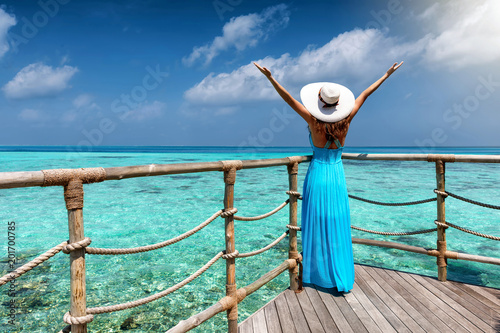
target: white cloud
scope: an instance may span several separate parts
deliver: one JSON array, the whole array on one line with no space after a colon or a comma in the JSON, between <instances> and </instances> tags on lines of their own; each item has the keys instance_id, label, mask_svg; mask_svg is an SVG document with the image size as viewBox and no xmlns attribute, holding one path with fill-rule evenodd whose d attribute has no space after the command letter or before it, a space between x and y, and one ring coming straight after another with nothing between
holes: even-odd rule
<instances>
[{"instance_id":1,"label":"white cloud","mask_svg":"<svg viewBox=\"0 0 500 333\"><path fill-rule=\"evenodd\" d=\"M62 124L67 125L74 122L78 119L79 113L74 110L69 110L71 111L64 112L59 118L59 120Z\"/></svg>"},{"instance_id":2,"label":"white cloud","mask_svg":"<svg viewBox=\"0 0 500 333\"><path fill-rule=\"evenodd\" d=\"M17 23L15 16L12 16L6 12L3 8L0 8L0 57L1 57L10 49L9 44L7 38L8 30Z\"/></svg>"},{"instance_id":3,"label":"white cloud","mask_svg":"<svg viewBox=\"0 0 500 333\"><path fill-rule=\"evenodd\" d=\"M387 37L383 32L373 29L362 30L357 29L339 35L326 44L320 47L309 47L296 57L285 54L278 58L267 57L256 62L270 69L277 80L286 86L289 91L294 92L306 83L317 81L332 80L346 84L364 84L376 75L381 74L394 62L411 57L421 52L425 45L426 38L414 43L399 43L395 38ZM230 73L210 74L184 94L185 99L192 104L219 105L236 105L242 102L277 99L278 95L268 81L252 63L237 69Z\"/></svg>"},{"instance_id":4,"label":"white cloud","mask_svg":"<svg viewBox=\"0 0 500 333\"><path fill-rule=\"evenodd\" d=\"M23 109L19 115L18 116L19 119L23 121L32 122L39 122L43 121L47 119L47 116L42 112L38 110L34 109Z\"/></svg>"},{"instance_id":5,"label":"white cloud","mask_svg":"<svg viewBox=\"0 0 500 333\"><path fill-rule=\"evenodd\" d=\"M94 102L93 103L94 98L92 95L83 93L77 96L72 102L74 109L67 110L58 118L60 122L64 125L68 125L75 122L80 121L88 121L93 119L101 114L100 112L92 112L96 110L101 110L101 107Z\"/></svg>"},{"instance_id":6,"label":"white cloud","mask_svg":"<svg viewBox=\"0 0 500 333\"><path fill-rule=\"evenodd\" d=\"M416 18L415 25L424 25L431 27L432 33L424 36L417 40L405 42L398 38L388 36L388 30L366 29L357 29L340 34L322 46L308 46L302 53L295 57L285 53L278 58L268 57L256 61L271 70L275 78L287 88L292 94L297 95L300 87L309 82L328 80L345 84L354 89L362 89L385 70L394 62L402 60L410 62L418 57L418 61L414 61L425 67L444 66L451 70L478 65L497 65L500 57L500 21L497 17L500 13L500 1L492 0L480 0L472 2L464 0L455 0L432 5ZM190 104L221 107L262 100L280 99L274 89L261 73L250 63L236 69L230 73L210 74L197 84L184 93L184 97Z\"/></svg>"},{"instance_id":7,"label":"white cloud","mask_svg":"<svg viewBox=\"0 0 500 333\"><path fill-rule=\"evenodd\" d=\"M432 18L436 15L437 15L439 10L440 10L440 4L436 2L425 9L424 12L423 12L417 16L418 19L423 20L428 20Z\"/></svg>"},{"instance_id":8,"label":"white cloud","mask_svg":"<svg viewBox=\"0 0 500 333\"><path fill-rule=\"evenodd\" d=\"M209 64L213 59L223 51L234 48L238 51L242 51L250 47L254 47L262 40L267 39L269 35L287 26L290 14L287 5L281 4L264 9L260 14L255 13L231 18L229 22L224 25L222 36L218 36L210 43L200 47L195 47L190 55L182 59L183 63L188 66L192 66L195 62L204 60L205 65Z\"/></svg>"},{"instance_id":9,"label":"white cloud","mask_svg":"<svg viewBox=\"0 0 500 333\"><path fill-rule=\"evenodd\" d=\"M435 26L435 37L430 40L424 54L424 61L432 66L445 66L451 70L455 70L469 66L494 63L500 61L500 2L496 0L481 0L475 1L459 0L442 3L437 3L427 9L420 17L423 24L430 24Z\"/></svg>"},{"instance_id":10,"label":"white cloud","mask_svg":"<svg viewBox=\"0 0 500 333\"><path fill-rule=\"evenodd\" d=\"M124 114L123 119L129 121L133 120L134 121L141 121L160 117L163 113L165 109L166 104L159 101L155 101L149 104L147 102L139 104L138 107Z\"/></svg>"},{"instance_id":11,"label":"white cloud","mask_svg":"<svg viewBox=\"0 0 500 333\"><path fill-rule=\"evenodd\" d=\"M93 98L91 95L87 94L80 94L80 95L76 97L73 101L73 105L78 109L83 108L81 107L87 106L92 102Z\"/></svg>"},{"instance_id":12,"label":"white cloud","mask_svg":"<svg viewBox=\"0 0 500 333\"><path fill-rule=\"evenodd\" d=\"M64 55L66 56L63 56L60 62L60 66L61 66L69 62L70 60L69 56L68 55Z\"/></svg>"},{"instance_id":13,"label":"white cloud","mask_svg":"<svg viewBox=\"0 0 500 333\"><path fill-rule=\"evenodd\" d=\"M240 110L240 107L238 106L227 106L229 107L224 107L218 108L214 114L214 115L219 116L223 116L227 115L232 114Z\"/></svg>"},{"instance_id":14,"label":"white cloud","mask_svg":"<svg viewBox=\"0 0 500 333\"><path fill-rule=\"evenodd\" d=\"M65 65L66 66L55 68L39 63L35 63L27 66L17 73L15 77L2 88L6 97L18 99L38 97L53 96L69 87L69 81L78 70L77 68Z\"/></svg>"}]
</instances>

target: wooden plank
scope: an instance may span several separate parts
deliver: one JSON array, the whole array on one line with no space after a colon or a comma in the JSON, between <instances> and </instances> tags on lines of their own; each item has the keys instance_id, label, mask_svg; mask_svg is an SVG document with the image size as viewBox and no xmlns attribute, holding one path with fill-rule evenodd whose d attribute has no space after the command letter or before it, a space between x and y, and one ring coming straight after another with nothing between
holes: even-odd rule
<instances>
[{"instance_id":1,"label":"wooden plank","mask_svg":"<svg viewBox=\"0 0 500 333\"><path fill-rule=\"evenodd\" d=\"M238 329L238 333L252 333L254 332L253 327L253 318L254 314L253 314L250 316L241 323L239 324Z\"/></svg>"},{"instance_id":2,"label":"wooden plank","mask_svg":"<svg viewBox=\"0 0 500 333\"><path fill-rule=\"evenodd\" d=\"M356 283L355 288L353 288L351 292L353 295L359 302L373 321L376 326L384 333L388 332L392 332L396 333L396 331L393 327L387 320L380 312L377 308L371 301L360 287ZM358 277L354 279L357 283L361 279Z\"/></svg>"},{"instance_id":3,"label":"wooden plank","mask_svg":"<svg viewBox=\"0 0 500 333\"><path fill-rule=\"evenodd\" d=\"M426 297L422 297L422 294L419 288L425 288L419 284L410 284L405 280L395 271L387 270L388 273L394 281L398 282L402 286L403 286L406 293L402 292L401 295L407 298L412 298L422 304L424 310L418 310L427 318L434 316L440 321L436 322L432 319L428 319L442 332L450 331L460 333L469 332L459 324L457 322L438 306L432 302Z\"/></svg>"},{"instance_id":4,"label":"wooden plank","mask_svg":"<svg viewBox=\"0 0 500 333\"><path fill-rule=\"evenodd\" d=\"M411 316L425 331L430 332L434 331L435 327L416 309L408 302L389 284L385 280L379 273L384 271L382 269L378 269L371 267L367 267L367 270L373 278L377 280L379 284L383 289L387 291L390 296Z\"/></svg>"},{"instance_id":5,"label":"wooden plank","mask_svg":"<svg viewBox=\"0 0 500 333\"><path fill-rule=\"evenodd\" d=\"M282 332L275 303L274 301L270 303L264 308L265 319L266 317L267 331L269 333L280 333Z\"/></svg>"},{"instance_id":6,"label":"wooden plank","mask_svg":"<svg viewBox=\"0 0 500 333\"><path fill-rule=\"evenodd\" d=\"M473 290L478 294L482 295L484 298L489 300L490 304L493 304L493 307L497 306L496 307L496 308L500 307L500 296L495 296L494 289L492 288L476 286L476 285L467 284L467 287Z\"/></svg>"},{"instance_id":7,"label":"wooden plank","mask_svg":"<svg viewBox=\"0 0 500 333\"><path fill-rule=\"evenodd\" d=\"M262 307L261 309L257 311L253 317L253 332L256 333L264 333L268 332L267 329L266 320L264 310Z\"/></svg>"},{"instance_id":8,"label":"wooden plank","mask_svg":"<svg viewBox=\"0 0 500 333\"><path fill-rule=\"evenodd\" d=\"M396 315L412 332L419 332L423 333L425 332L415 320L389 295L388 291L384 290L372 276L368 273L367 268L365 265L364 269L360 269L358 272L368 285L382 300Z\"/></svg>"},{"instance_id":9,"label":"wooden plank","mask_svg":"<svg viewBox=\"0 0 500 333\"><path fill-rule=\"evenodd\" d=\"M499 311L500 311L500 297L498 304L497 304L474 289L470 287L472 287L472 285L453 281L448 281L452 284L457 287L466 292L477 300L479 301L487 307L494 310Z\"/></svg>"},{"instance_id":10,"label":"wooden plank","mask_svg":"<svg viewBox=\"0 0 500 333\"><path fill-rule=\"evenodd\" d=\"M223 167L221 161L217 162L186 163L174 164L156 164L135 166L113 167L104 168L106 173L106 180L119 180L125 178L155 176L173 174L214 171L221 171ZM372 154L342 153L342 159L367 160L384 160L427 161L434 161L438 159L445 161L476 163L500 163L500 155L458 155L448 154L444 155L426 154ZM42 171L27 171L23 172L0 172L0 188L28 187L29 186L43 186L44 178ZM242 169L259 168L283 165L288 165L291 161L287 158L276 158L274 159L248 160L242 160ZM302 156L300 162L311 161L312 155Z\"/></svg>"},{"instance_id":11,"label":"wooden plank","mask_svg":"<svg viewBox=\"0 0 500 333\"><path fill-rule=\"evenodd\" d=\"M297 333L287 302L284 292L277 296L274 302L275 304L282 331L288 333Z\"/></svg>"},{"instance_id":12,"label":"wooden plank","mask_svg":"<svg viewBox=\"0 0 500 333\"><path fill-rule=\"evenodd\" d=\"M301 307L311 332L324 332L326 333L321 324L318 316L308 297L306 291L296 294L297 299ZM311 287L304 287L305 290Z\"/></svg>"},{"instance_id":13,"label":"wooden plank","mask_svg":"<svg viewBox=\"0 0 500 333\"><path fill-rule=\"evenodd\" d=\"M349 324L354 332L358 333L363 332L368 332L366 328L358 317L354 311L345 299L344 295L341 293L337 293L335 294L331 294L329 295L333 300L342 313L346 320Z\"/></svg>"},{"instance_id":14,"label":"wooden plank","mask_svg":"<svg viewBox=\"0 0 500 333\"><path fill-rule=\"evenodd\" d=\"M475 332L479 330L469 321L462 316L450 306L427 289L427 284L422 285L418 281L414 279L415 274L404 273L402 272L397 272L402 278L412 285L419 291L421 295L420 297L425 297L436 305L443 311L449 315L449 317L453 319L463 327L471 332Z\"/></svg>"},{"instance_id":15,"label":"wooden plank","mask_svg":"<svg viewBox=\"0 0 500 333\"><path fill-rule=\"evenodd\" d=\"M490 324L492 320L491 308L488 307L461 289L457 287L448 281L444 282L437 281L431 278L424 278L432 284L437 287L452 299L467 309L486 323L491 326Z\"/></svg>"},{"instance_id":16,"label":"wooden plank","mask_svg":"<svg viewBox=\"0 0 500 333\"><path fill-rule=\"evenodd\" d=\"M323 291L317 288L316 290L334 321L339 330L344 333L354 333L349 323L344 316L342 312L336 303L333 299L331 294Z\"/></svg>"},{"instance_id":17,"label":"wooden plank","mask_svg":"<svg viewBox=\"0 0 500 333\"><path fill-rule=\"evenodd\" d=\"M351 293L340 293L319 287L305 287L303 293L297 294L289 288L281 293L277 297L241 323L238 329L238 333L260 333L353 332L420 332L429 331L466 333L467 332L494 332L500 321L500 302L496 297L497 291L492 292L487 288L450 281L444 283L429 277L361 265L356 265L356 282Z\"/></svg>"},{"instance_id":18,"label":"wooden plank","mask_svg":"<svg viewBox=\"0 0 500 333\"><path fill-rule=\"evenodd\" d=\"M351 307L366 328L370 332L379 333L383 333L364 308L360 303L358 299L356 298L352 292L349 293L345 293L344 296L345 299ZM358 286L354 286L354 290Z\"/></svg>"},{"instance_id":19,"label":"wooden plank","mask_svg":"<svg viewBox=\"0 0 500 333\"><path fill-rule=\"evenodd\" d=\"M398 333L409 333L410 331L405 325L392 311L377 295L366 283L360 276L361 275L357 274L355 280L356 278L356 284L363 290L364 294L368 297L370 301L387 320ZM358 271L358 268L355 269Z\"/></svg>"},{"instance_id":20,"label":"wooden plank","mask_svg":"<svg viewBox=\"0 0 500 333\"><path fill-rule=\"evenodd\" d=\"M467 331L452 319L444 312L426 298L421 296L421 294L406 281L401 278L395 271L389 270L384 270L383 272L387 282L418 311L431 322L435 328L441 332L449 331L450 329L455 333L466 333Z\"/></svg>"},{"instance_id":21,"label":"wooden plank","mask_svg":"<svg viewBox=\"0 0 500 333\"><path fill-rule=\"evenodd\" d=\"M305 332L309 332L311 331L309 327L301 307L295 295L295 292L289 289L287 289L284 294L287 301L288 306L296 329L299 333Z\"/></svg>"},{"instance_id":22,"label":"wooden plank","mask_svg":"<svg viewBox=\"0 0 500 333\"><path fill-rule=\"evenodd\" d=\"M309 287L304 290L309 298L310 301L315 311L318 316L319 320L323 327L326 332L340 332L338 328L320 296L315 288Z\"/></svg>"},{"instance_id":23,"label":"wooden plank","mask_svg":"<svg viewBox=\"0 0 500 333\"><path fill-rule=\"evenodd\" d=\"M424 285L426 284L426 288L430 291L435 295L448 304L462 316L479 328L484 331L489 331L491 327L482 320L471 311L455 300L446 293L449 289L444 286L433 284L432 278L425 278L419 275L411 275L414 279Z\"/></svg>"}]
</instances>

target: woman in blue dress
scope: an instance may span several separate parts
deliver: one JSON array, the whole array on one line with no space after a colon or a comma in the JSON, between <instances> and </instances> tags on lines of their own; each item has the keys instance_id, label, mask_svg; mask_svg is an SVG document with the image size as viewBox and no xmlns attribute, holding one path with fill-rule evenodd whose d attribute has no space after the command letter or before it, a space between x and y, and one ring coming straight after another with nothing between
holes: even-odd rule
<instances>
[{"instance_id":1,"label":"woman in blue dress","mask_svg":"<svg viewBox=\"0 0 500 333\"><path fill-rule=\"evenodd\" d=\"M302 103L293 98L273 77L270 70L255 63L256 67L267 77L280 96L307 122L310 133L310 141L313 151L313 156L308 169L303 186L302 217L301 227L302 231L303 282L312 284L325 288L335 288L340 292L350 292L354 283L354 267L350 226L350 212L345 178L341 155L350 123L368 97L392 74L401 66L403 62L393 64L382 77L372 84L355 99L351 91L342 85L325 82L312 83L303 87L300 94Z\"/></svg>"}]
</instances>

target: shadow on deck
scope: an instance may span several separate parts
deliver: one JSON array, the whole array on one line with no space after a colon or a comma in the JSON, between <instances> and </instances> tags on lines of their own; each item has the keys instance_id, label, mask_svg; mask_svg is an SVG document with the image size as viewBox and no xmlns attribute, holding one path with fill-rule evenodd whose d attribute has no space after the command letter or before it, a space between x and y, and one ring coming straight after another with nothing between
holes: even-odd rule
<instances>
[{"instance_id":1,"label":"shadow on deck","mask_svg":"<svg viewBox=\"0 0 500 333\"><path fill-rule=\"evenodd\" d=\"M327 289L311 286L305 287L302 293L296 294L288 288L240 324L238 329L238 333L295 332L299 333L314 332L384 332L500 332L500 290L450 281L440 282L436 278L361 265L355 265L356 277L353 290L347 294L341 294L332 289Z\"/></svg>"}]
</instances>

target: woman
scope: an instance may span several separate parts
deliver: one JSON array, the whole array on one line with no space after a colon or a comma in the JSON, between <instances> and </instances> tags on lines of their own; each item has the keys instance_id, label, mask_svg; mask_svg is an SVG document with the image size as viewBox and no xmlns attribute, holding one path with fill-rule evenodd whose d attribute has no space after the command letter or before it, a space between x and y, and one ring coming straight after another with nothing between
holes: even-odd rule
<instances>
[{"instance_id":1,"label":"woman","mask_svg":"<svg viewBox=\"0 0 500 333\"><path fill-rule=\"evenodd\" d=\"M395 62L384 75L359 95L356 99L350 90L338 84L323 82L309 84L302 88L301 95L302 104L292 97L272 76L270 70L255 63L256 67L268 78L278 93L308 124L313 155L304 183L302 195L302 227L303 282L317 285L326 288L336 288L340 292L350 292L354 283L354 268L350 227L350 215L348 197L343 166L341 158L343 147L350 123L368 97L393 73L401 66Z\"/></svg>"}]
</instances>

